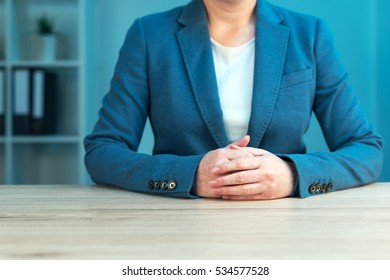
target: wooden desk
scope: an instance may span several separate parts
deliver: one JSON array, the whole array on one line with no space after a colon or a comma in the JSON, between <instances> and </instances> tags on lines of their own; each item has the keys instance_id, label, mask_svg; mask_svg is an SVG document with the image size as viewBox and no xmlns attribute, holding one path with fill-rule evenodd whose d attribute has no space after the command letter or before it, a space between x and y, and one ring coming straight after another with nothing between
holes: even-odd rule
<instances>
[{"instance_id":1,"label":"wooden desk","mask_svg":"<svg viewBox=\"0 0 390 280\"><path fill-rule=\"evenodd\" d=\"M90 186L0 186L0 259L390 259L390 184L376 184L365 187L304 199L285 199L272 201L236 202L202 199L192 200L168 198L138 194L113 188Z\"/></svg>"}]
</instances>

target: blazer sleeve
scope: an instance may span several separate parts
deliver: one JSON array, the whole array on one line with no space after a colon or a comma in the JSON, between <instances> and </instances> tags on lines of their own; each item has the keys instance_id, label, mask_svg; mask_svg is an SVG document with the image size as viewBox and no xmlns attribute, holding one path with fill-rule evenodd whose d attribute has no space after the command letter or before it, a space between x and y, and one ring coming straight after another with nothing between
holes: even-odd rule
<instances>
[{"instance_id":1,"label":"blazer sleeve","mask_svg":"<svg viewBox=\"0 0 390 280\"><path fill-rule=\"evenodd\" d=\"M121 48L112 81L110 90L103 100L103 105L99 112L99 118L92 133L85 138L84 143L86 151L85 158L85 165L94 183L113 186L139 192L143 192L177 197L196 198L190 191L194 182L197 168L202 156L150 155L139 153L137 151L143 132L149 109L149 99L147 51L147 47L143 29L142 19L137 19L128 32L124 44Z\"/></svg>"},{"instance_id":2,"label":"blazer sleeve","mask_svg":"<svg viewBox=\"0 0 390 280\"><path fill-rule=\"evenodd\" d=\"M376 181L380 175L383 161L383 143L381 138L374 130L361 106L357 97L352 88L348 77L335 50L331 32L328 27L322 20L318 20L314 52L316 64L316 89L313 110L318 120L330 151L288 155L283 156L294 163L297 169L298 177L295 194L303 197L360 186Z\"/></svg>"}]
</instances>

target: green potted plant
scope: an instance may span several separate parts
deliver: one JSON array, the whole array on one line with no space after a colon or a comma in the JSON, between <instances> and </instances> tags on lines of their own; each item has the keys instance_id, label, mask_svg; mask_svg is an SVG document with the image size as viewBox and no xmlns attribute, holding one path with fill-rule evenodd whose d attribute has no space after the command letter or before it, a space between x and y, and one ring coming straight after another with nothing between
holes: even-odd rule
<instances>
[{"instance_id":1,"label":"green potted plant","mask_svg":"<svg viewBox=\"0 0 390 280\"><path fill-rule=\"evenodd\" d=\"M48 15L44 13L37 18L37 30L39 34L44 35L49 35L54 33L54 22Z\"/></svg>"},{"instance_id":2,"label":"green potted plant","mask_svg":"<svg viewBox=\"0 0 390 280\"><path fill-rule=\"evenodd\" d=\"M42 45L42 59L47 61L51 61L55 59L56 55L56 38L54 30L55 29L54 20L45 13L42 13L36 20L36 26L37 32L40 36L41 37L43 42Z\"/></svg>"}]
</instances>

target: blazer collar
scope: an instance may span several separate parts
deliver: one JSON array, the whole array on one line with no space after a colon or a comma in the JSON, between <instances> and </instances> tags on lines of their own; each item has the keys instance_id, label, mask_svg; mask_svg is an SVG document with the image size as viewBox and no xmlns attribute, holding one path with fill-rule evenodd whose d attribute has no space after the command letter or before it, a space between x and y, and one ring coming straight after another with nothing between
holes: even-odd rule
<instances>
[{"instance_id":1,"label":"blazer collar","mask_svg":"<svg viewBox=\"0 0 390 280\"><path fill-rule=\"evenodd\" d=\"M223 121L223 115L219 99L217 82L213 60L213 57L208 26L207 14L202 0L194 0L185 7L178 21L185 26L177 34L177 39L180 47L190 83L199 110L206 125L216 144L216 147L223 147L229 144L228 138Z\"/></svg>"},{"instance_id":2,"label":"blazer collar","mask_svg":"<svg viewBox=\"0 0 390 280\"><path fill-rule=\"evenodd\" d=\"M223 115L219 98L208 25L207 14L202 0L192 0L183 10L178 22L184 26L177 34L178 41L194 96L201 114L218 147L224 147L230 143L223 122ZM254 84L251 115L249 124L248 133L251 137L250 147L259 147L270 121L275 105L283 71L288 41L289 29L280 24L283 20L283 16L275 7L264 0L258 0L257 4L255 61Z\"/></svg>"},{"instance_id":3,"label":"blazer collar","mask_svg":"<svg viewBox=\"0 0 390 280\"><path fill-rule=\"evenodd\" d=\"M264 0L258 0L257 7L255 59L254 80L254 84L252 102L252 108L248 131L248 133L251 137L250 146L255 147L261 147L261 142L270 122L275 106L283 73L289 38L289 28L281 24L284 18L278 9Z\"/></svg>"},{"instance_id":4,"label":"blazer collar","mask_svg":"<svg viewBox=\"0 0 390 280\"><path fill-rule=\"evenodd\" d=\"M265 0L258 0L257 3L256 13L257 17L257 22L261 21L278 24L282 22L284 18L284 17L280 12L279 10L275 8L276 7Z\"/></svg>"},{"instance_id":5,"label":"blazer collar","mask_svg":"<svg viewBox=\"0 0 390 280\"><path fill-rule=\"evenodd\" d=\"M191 25L195 24L199 22L203 22L208 19L207 18L207 13L204 5L203 0L194 0L185 6L181 15L178 19L179 23L183 24L185 26Z\"/></svg>"}]
</instances>

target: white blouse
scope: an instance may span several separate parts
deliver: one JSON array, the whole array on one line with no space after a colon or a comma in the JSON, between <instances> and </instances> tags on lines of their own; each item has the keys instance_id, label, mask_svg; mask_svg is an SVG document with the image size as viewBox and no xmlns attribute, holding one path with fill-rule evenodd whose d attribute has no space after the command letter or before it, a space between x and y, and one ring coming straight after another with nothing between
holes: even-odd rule
<instances>
[{"instance_id":1,"label":"white blouse","mask_svg":"<svg viewBox=\"0 0 390 280\"><path fill-rule=\"evenodd\" d=\"M251 112L251 108L253 91L254 63L255 57L255 37L251 40L243 45L236 47L226 47L220 44L211 38L214 61L215 68L218 85L219 96L226 130L230 141L237 141L247 134Z\"/></svg>"}]
</instances>

